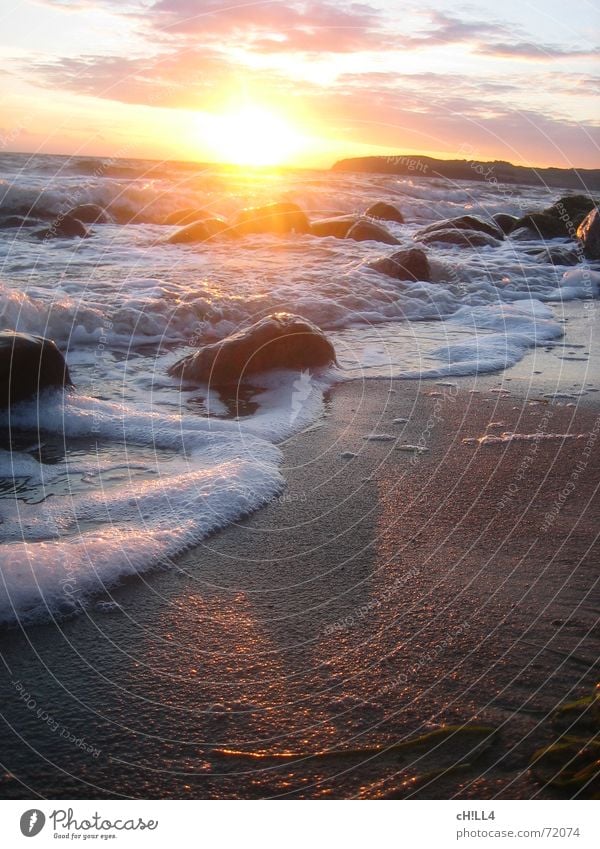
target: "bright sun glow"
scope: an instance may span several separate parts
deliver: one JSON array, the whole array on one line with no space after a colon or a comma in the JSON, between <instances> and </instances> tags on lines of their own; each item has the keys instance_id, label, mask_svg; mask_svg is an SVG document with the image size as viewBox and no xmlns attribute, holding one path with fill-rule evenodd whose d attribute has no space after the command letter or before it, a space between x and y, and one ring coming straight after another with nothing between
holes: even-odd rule
<instances>
[{"instance_id":1,"label":"bright sun glow","mask_svg":"<svg viewBox=\"0 0 600 849\"><path fill-rule=\"evenodd\" d=\"M303 146L304 142L302 137L296 129L284 119L261 107L248 105L237 110L216 117L211 132L211 142L219 161L240 165L259 166L276 165L291 161Z\"/></svg>"}]
</instances>

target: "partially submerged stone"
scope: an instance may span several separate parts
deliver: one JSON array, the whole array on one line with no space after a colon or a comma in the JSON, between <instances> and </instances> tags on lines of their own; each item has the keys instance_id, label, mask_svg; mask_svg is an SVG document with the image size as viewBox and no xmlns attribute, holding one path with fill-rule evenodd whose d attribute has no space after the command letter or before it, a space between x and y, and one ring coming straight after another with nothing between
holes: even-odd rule
<instances>
[{"instance_id":1,"label":"partially submerged stone","mask_svg":"<svg viewBox=\"0 0 600 849\"><path fill-rule=\"evenodd\" d=\"M287 313L276 313L220 341L203 347L196 352L181 359L169 369L169 374L182 380L213 385L226 385L245 381L250 376L273 369L306 369L326 366L335 363L335 350L332 344L318 327L306 319Z\"/></svg>"},{"instance_id":2,"label":"partially submerged stone","mask_svg":"<svg viewBox=\"0 0 600 849\"><path fill-rule=\"evenodd\" d=\"M214 218L192 223L173 234L167 241L172 244L198 243L212 239L216 236L230 232L230 227L225 220L218 218Z\"/></svg>"},{"instance_id":3,"label":"partially submerged stone","mask_svg":"<svg viewBox=\"0 0 600 849\"><path fill-rule=\"evenodd\" d=\"M387 229L366 219L361 219L354 224L349 230L345 238L357 241L375 241L387 244L396 245L400 243Z\"/></svg>"},{"instance_id":4,"label":"partially submerged stone","mask_svg":"<svg viewBox=\"0 0 600 849\"><path fill-rule=\"evenodd\" d=\"M380 201L373 204L365 211L365 216L386 221L392 221L398 223L404 223L404 218L400 210L390 203Z\"/></svg>"},{"instance_id":5,"label":"partially submerged stone","mask_svg":"<svg viewBox=\"0 0 600 849\"><path fill-rule=\"evenodd\" d=\"M424 235L437 231L457 230L475 232L481 232L493 237L500 241L505 237L500 227L494 221L486 221L475 216L467 215L457 217L445 219L435 222L428 226L419 230L416 235L420 238Z\"/></svg>"},{"instance_id":6,"label":"partially submerged stone","mask_svg":"<svg viewBox=\"0 0 600 849\"><path fill-rule=\"evenodd\" d=\"M445 243L466 247L498 247L501 243L499 240L483 232L455 229L446 229L442 230L436 230L426 233L417 234L416 238L420 241L426 244Z\"/></svg>"},{"instance_id":7,"label":"partially submerged stone","mask_svg":"<svg viewBox=\"0 0 600 849\"><path fill-rule=\"evenodd\" d=\"M506 213L497 213L492 216L492 219L495 223L505 235L509 234L514 229L515 225L518 220L517 216Z\"/></svg>"},{"instance_id":8,"label":"partially submerged stone","mask_svg":"<svg viewBox=\"0 0 600 849\"><path fill-rule=\"evenodd\" d=\"M239 235L260 234L270 234L281 235L293 232L298 233L309 233L309 222L307 217L297 204L289 202L279 202L262 206L254 207L243 210L237 215L233 225Z\"/></svg>"},{"instance_id":9,"label":"partially submerged stone","mask_svg":"<svg viewBox=\"0 0 600 849\"><path fill-rule=\"evenodd\" d=\"M76 237L83 238L87 238L90 234L86 226L79 220L67 214L62 215L57 215L48 228L34 233L39 239L46 240L57 238L72 238Z\"/></svg>"},{"instance_id":10,"label":"partially submerged stone","mask_svg":"<svg viewBox=\"0 0 600 849\"><path fill-rule=\"evenodd\" d=\"M185 208L169 214L164 220L164 225L186 225L207 219L218 217L213 214L202 209L189 208Z\"/></svg>"},{"instance_id":11,"label":"partially submerged stone","mask_svg":"<svg viewBox=\"0 0 600 849\"><path fill-rule=\"evenodd\" d=\"M595 260L600 259L600 213L598 208L594 208L581 223L577 231L577 237L582 244L584 254L587 259Z\"/></svg>"},{"instance_id":12,"label":"partially submerged stone","mask_svg":"<svg viewBox=\"0 0 600 849\"><path fill-rule=\"evenodd\" d=\"M568 233L564 223L554 216L541 211L540 213L531 213L521 217L515 223L512 235L514 231L523 228L531 230L535 237L546 239L558 238L568 235Z\"/></svg>"},{"instance_id":13,"label":"partially submerged stone","mask_svg":"<svg viewBox=\"0 0 600 849\"><path fill-rule=\"evenodd\" d=\"M357 222L361 220L360 217L353 215L345 215L312 221L309 227L309 234L318 237L332 237L342 239L346 237L349 231Z\"/></svg>"},{"instance_id":14,"label":"partially submerged stone","mask_svg":"<svg viewBox=\"0 0 600 849\"><path fill-rule=\"evenodd\" d=\"M0 334L0 407L5 407L13 403L35 397L46 388L71 386L72 382L63 356L53 341L39 336L3 330Z\"/></svg>"},{"instance_id":15,"label":"partially submerged stone","mask_svg":"<svg viewBox=\"0 0 600 849\"><path fill-rule=\"evenodd\" d=\"M77 205L68 211L69 216L78 220L85 224L106 224L113 223L113 218L106 210L97 204L91 203Z\"/></svg>"},{"instance_id":16,"label":"partially submerged stone","mask_svg":"<svg viewBox=\"0 0 600 849\"><path fill-rule=\"evenodd\" d=\"M398 280L421 281L429 282L431 278L430 267L425 252L417 248L412 248L405 250L399 251L387 257L382 257L369 263L367 267Z\"/></svg>"}]
</instances>

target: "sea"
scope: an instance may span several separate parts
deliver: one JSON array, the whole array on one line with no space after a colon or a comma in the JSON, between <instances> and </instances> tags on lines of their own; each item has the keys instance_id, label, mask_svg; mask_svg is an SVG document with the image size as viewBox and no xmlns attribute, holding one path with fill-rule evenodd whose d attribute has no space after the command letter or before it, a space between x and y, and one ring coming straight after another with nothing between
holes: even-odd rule
<instances>
[{"instance_id":1,"label":"sea","mask_svg":"<svg viewBox=\"0 0 600 849\"><path fill-rule=\"evenodd\" d=\"M600 266L569 268L542 261L531 252L540 242L507 239L498 247L427 246L433 282L398 282L368 267L371 260L398 250L385 244L299 235L260 235L183 245L167 243L179 226L163 223L176 210L195 207L230 219L243 208L281 200L297 203L311 219L364 211L376 200L391 202L403 212L405 224L385 223L404 248L415 244L415 231L433 221L464 214L485 216L539 210L567 192L554 189L439 179L418 173L402 177L309 170L256 170L197 164L4 153L0 155L0 217L15 214L53 218L81 203L96 203L109 211L114 223L91 225L90 239L37 239L40 223L0 229L0 328L51 337L66 356L75 389L68 392L50 392L0 413L0 623L28 625L74 615L129 576L176 565L178 556L218 529L241 519L285 491L281 446L286 439L313 426L323 412L325 392L336 382L379 378L447 381L459 376L502 371L519 362L533 348L555 344L563 337L565 303L593 301L599 293ZM181 356L280 310L308 318L325 332L336 348L338 365L326 371L269 372L231 399L210 386L181 387L167 370Z\"/></svg>"}]
</instances>

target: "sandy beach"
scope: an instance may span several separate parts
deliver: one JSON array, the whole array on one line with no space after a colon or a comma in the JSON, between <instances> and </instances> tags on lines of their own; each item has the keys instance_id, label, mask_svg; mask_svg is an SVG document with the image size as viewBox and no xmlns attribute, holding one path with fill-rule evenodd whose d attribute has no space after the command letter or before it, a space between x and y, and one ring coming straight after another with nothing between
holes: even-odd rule
<instances>
[{"instance_id":1,"label":"sandy beach","mask_svg":"<svg viewBox=\"0 0 600 849\"><path fill-rule=\"evenodd\" d=\"M598 451L600 407L583 363L557 366L569 350L569 336L561 349L538 350L505 374L438 381L365 380L337 385L328 395L325 414L310 428L284 443L286 491L253 515L215 535L163 570L130 580L75 619L1 634L5 704L2 791L4 797L99 798L314 798L549 798L587 794L588 790L562 791L534 776L528 767L534 751L558 738L550 717L559 704L589 694L598 679ZM532 386L532 373L541 369L543 376ZM500 437L510 432L528 439Z\"/></svg>"}]
</instances>

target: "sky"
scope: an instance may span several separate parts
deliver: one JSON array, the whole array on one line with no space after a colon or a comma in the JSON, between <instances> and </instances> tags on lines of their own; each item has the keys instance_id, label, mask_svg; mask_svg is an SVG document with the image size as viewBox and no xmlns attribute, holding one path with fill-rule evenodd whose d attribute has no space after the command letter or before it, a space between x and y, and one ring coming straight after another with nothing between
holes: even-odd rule
<instances>
[{"instance_id":1,"label":"sky","mask_svg":"<svg viewBox=\"0 0 600 849\"><path fill-rule=\"evenodd\" d=\"M445 158L498 159L536 166L600 167L600 116L598 108L600 6L596 0L551 0L462 3L431 0L419 4L395 0L227 2L220 0L0 0L0 150L264 164L275 162L324 167L345 156L424 153Z\"/></svg>"}]
</instances>

